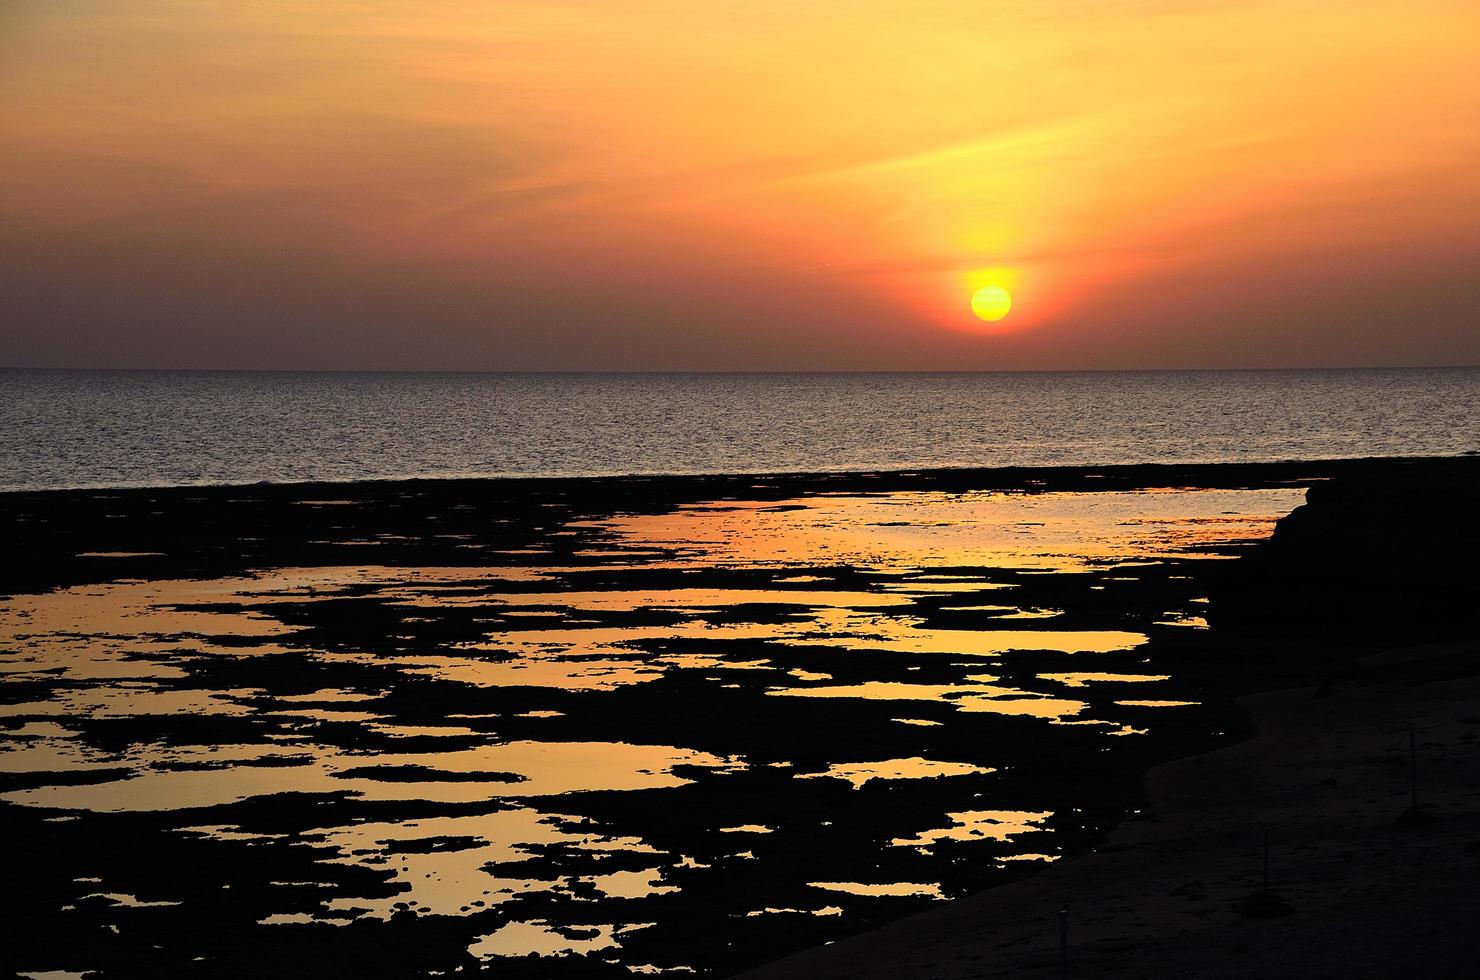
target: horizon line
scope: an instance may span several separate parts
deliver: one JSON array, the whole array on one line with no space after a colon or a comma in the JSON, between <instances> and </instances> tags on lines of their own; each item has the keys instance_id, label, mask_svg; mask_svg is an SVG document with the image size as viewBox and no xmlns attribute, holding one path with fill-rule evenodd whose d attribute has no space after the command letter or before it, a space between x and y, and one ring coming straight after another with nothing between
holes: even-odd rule
<instances>
[{"instance_id":1,"label":"horizon line","mask_svg":"<svg viewBox=\"0 0 1480 980\"><path fill-rule=\"evenodd\" d=\"M552 376L591 375L614 376L687 375L738 376L776 375L957 375L1010 374L1132 374L1300 372L1480 370L1480 364L1422 364L1418 365L1326 365L1122 368L878 369L545 369L343 368L225 367L133 367L0 365L0 372L37 372L261 374L358 374L466 376L471 375L533 375Z\"/></svg>"}]
</instances>

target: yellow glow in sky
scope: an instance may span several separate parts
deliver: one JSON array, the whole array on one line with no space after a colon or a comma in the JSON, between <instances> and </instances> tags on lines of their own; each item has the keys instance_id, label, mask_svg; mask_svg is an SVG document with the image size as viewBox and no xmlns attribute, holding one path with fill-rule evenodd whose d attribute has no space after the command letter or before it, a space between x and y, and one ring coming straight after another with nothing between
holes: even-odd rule
<instances>
[{"instance_id":1,"label":"yellow glow in sky","mask_svg":"<svg viewBox=\"0 0 1480 980\"><path fill-rule=\"evenodd\" d=\"M1475 308L1480 206L1470 172L1480 153L1480 92L1472 62L1480 5L1456 0L1253 0L941 0L774 3L668 0L536 2L286 0L214 5L185 0L20 0L0 8L0 266L0 287L25 298L0 351L4 363L166 361L301 366L656 367L1050 367L1480 361L1480 342L1460 319ZM1001 330L982 331L969 302L981 269L1012 269L1012 314ZM1413 315L1400 337L1377 312L1397 307Z\"/></svg>"}]
</instances>

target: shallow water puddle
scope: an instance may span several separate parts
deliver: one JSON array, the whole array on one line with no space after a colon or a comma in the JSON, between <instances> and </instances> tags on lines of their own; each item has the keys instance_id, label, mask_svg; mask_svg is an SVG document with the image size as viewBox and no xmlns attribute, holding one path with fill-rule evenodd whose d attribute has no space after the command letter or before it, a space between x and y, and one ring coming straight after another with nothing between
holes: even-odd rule
<instances>
[{"instance_id":1,"label":"shallow water puddle","mask_svg":"<svg viewBox=\"0 0 1480 980\"><path fill-rule=\"evenodd\" d=\"M927 850L937 843L943 841L970 841L978 839L1004 840L1042 830L1044 821L1051 815L1047 812L985 810L945 814L952 824L945 827L930 828L908 838L895 838L890 844Z\"/></svg>"},{"instance_id":2,"label":"shallow water puddle","mask_svg":"<svg viewBox=\"0 0 1480 980\"><path fill-rule=\"evenodd\" d=\"M945 898L938 884L928 883L892 882L887 883L830 882L809 882L810 887L865 897L927 897L938 900Z\"/></svg>"},{"instance_id":3,"label":"shallow water puddle","mask_svg":"<svg viewBox=\"0 0 1480 980\"><path fill-rule=\"evenodd\" d=\"M468 949L478 959L491 959L497 957L551 956L560 954L583 953L608 949L617 945L616 936L623 932L646 927L642 925L615 926L607 925L578 928L558 928L543 922L513 922L480 939Z\"/></svg>"},{"instance_id":4,"label":"shallow water puddle","mask_svg":"<svg viewBox=\"0 0 1480 980\"><path fill-rule=\"evenodd\" d=\"M1025 694L1021 690L996 685L967 683L944 685L934 685L894 682L866 682L858 685L838 686L822 686L773 690L767 693L780 696L822 698L860 698L869 700L900 701L918 700L943 702L955 710L989 712L1058 720L1078 715L1090 706L1082 701Z\"/></svg>"},{"instance_id":5,"label":"shallow water puddle","mask_svg":"<svg viewBox=\"0 0 1480 980\"><path fill-rule=\"evenodd\" d=\"M351 909L360 914L384 919L402 908L437 914L459 914L505 902L523 893L566 889L570 879L558 875L548 880L501 877L497 867L534 858L543 849L565 847L591 852L651 855L658 864L640 871L621 871L585 879L606 895L637 898L674 889L661 880L668 857L639 839L604 836L581 817L546 813L520 806L485 814L356 825L323 831L321 839L339 850L336 862L389 869L403 890L378 900L331 898L324 904L327 909Z\"/></svg>"},{"instance_id":6,"label":"shallow water puddle","mask_svg":"<svg viewBox=\"0 0 1480 980\"><path fill-rule=\"evenodd\" d=\"M797 565L821 563L930 567L1038 568L1064 571L1085 565L1171 556L1194 546L1265 536L1273 522L1303 501L1303 489L1200 490L1166 489L1090 493L1020 492L849 494L768 503L727 501L722 505L693 505L669 515L620 518L600 523L631 541L678 549L696 560Z\"/></svg>"},{"instance_id":7,"label":"shallow water puddle","mask_svg":"<svg viewBox=\"0 0 1480 980\"><path fill-rule=\"evenodd\" d=\"M420 801L452 803L560 795L579 792L667 789L691 782L674 771L683 767L733 773L744 764L699 752L668 747L617 743L523 741L492 744L475 749L424 754L352 754L321 749L258 749L246 746L143 748L120 760L134 768L125 778L83 785L55 786L1 793L0 798L31 805L108 812L205 808L269 794L349 792L368 801ZM6 771L27 773L27 749L0 757L15 766ZM192 768L193 761L211 768Z\"/></svg>"},{"instance_id":8,"label":"shallow water puddle","mask_svg":"<svg viewBox=\"0 0 1480 980\"><path fill-rule=\"evenodd\" d=\"M798 778L834 778L847 781L857 790L873 780L889 781L911 779L931 779L947 777L990 774L994 769L960 762L935 761L917 757L905 759L896 759L870 763L838 763L821 772L800 774Z\"/></svg>"}]
</instances>

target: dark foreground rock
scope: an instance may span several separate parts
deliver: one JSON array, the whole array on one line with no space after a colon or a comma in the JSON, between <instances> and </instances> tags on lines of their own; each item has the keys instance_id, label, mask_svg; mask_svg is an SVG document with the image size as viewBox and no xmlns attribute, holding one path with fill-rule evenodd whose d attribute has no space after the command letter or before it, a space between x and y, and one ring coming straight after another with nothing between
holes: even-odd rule
<instances>
[{"instance_id":1,"label":"dark foreground rock","mask_svg":"<svg viewBox=\"0 0 1480 980\"><path fill-rule=\"evenodd\" d=\"M1359 471L1310 485L1306 503L1280 522L1271 540L1236 564L1210 614L1215 624L1241 630L1405 642L1465 635L1473 626L1480 585L1480 469L1463 465Z\"/></svg>"}]
</instances>

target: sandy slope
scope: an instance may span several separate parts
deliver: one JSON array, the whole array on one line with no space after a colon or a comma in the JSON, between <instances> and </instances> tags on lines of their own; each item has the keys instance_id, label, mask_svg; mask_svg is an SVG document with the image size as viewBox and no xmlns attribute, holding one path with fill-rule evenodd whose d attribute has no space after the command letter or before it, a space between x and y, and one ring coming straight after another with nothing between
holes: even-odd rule
<instances>
[{"instance_id":1,"label":"sandy slope","mask_svg":"<svg viewBox=\"0 0 1480 980\"><path fill-rule=\"evenodd\" d=\"M742 975L750 980L793 978L873 978L1063 977L1056 910L1069 909L1071 977L1452 977L1480 976L1480 730L1480 644L1471 642L1390 651L1362 658L1358 672L1328 690L1308 688L1259 694L1243 699L1255 716L1259 738L1156 768L1148 775L1152 802L1143 819L1126 823L1100 853L1064 862L1032 877ZM1289 905L1288 915L1251 915L1239 907L1262 887L1264 825L1271 827L1271 890ZM1410 791L1409 724L1415 726L1422 821L1405 820Z\"/></svg>"}]
</instances>

